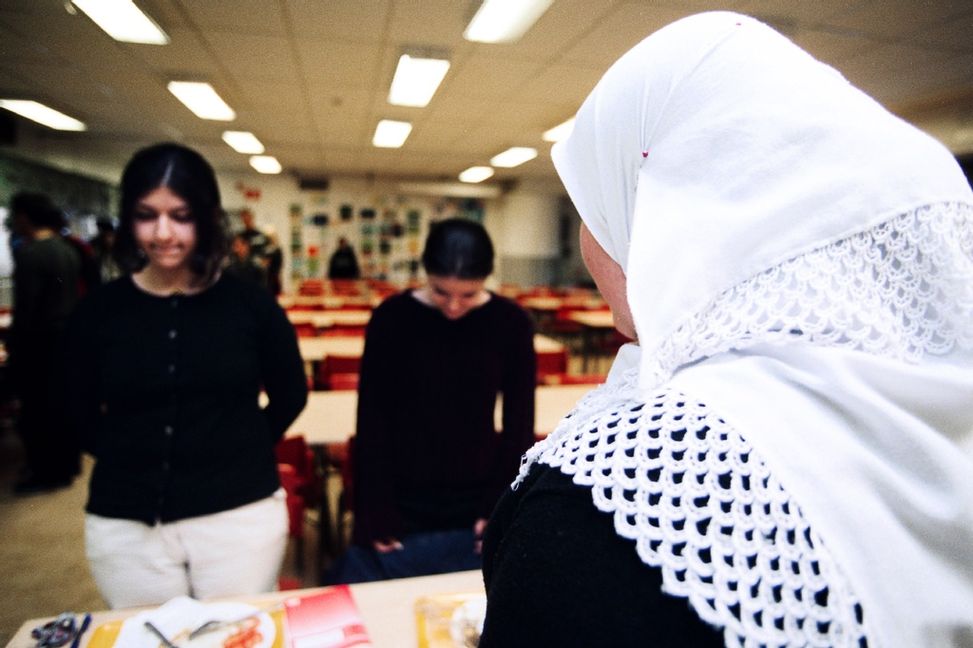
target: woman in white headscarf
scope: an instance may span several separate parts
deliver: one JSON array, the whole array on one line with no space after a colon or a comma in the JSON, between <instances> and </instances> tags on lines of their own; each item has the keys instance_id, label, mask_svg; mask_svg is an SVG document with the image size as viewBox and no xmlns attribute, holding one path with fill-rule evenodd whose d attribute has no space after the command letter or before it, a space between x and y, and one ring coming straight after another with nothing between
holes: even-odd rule
<instances>
[{"instance_id":1,"label":"woman in white headscarf","mask_svg":"<svg viewBox=\"0 0 973 648\"><path fill-rule=\"evenodd\" d=\"M572 136L552 150L555 165L582 219L582 252L622 331L637 336L638 346L623 347L607 383L587 396L548 439L528 452L519 479L498 506L483 547L488 610L481 647L516 646L540 638L545 645L702 645L706 642L753 646L970 646L973 638L973 194L952 156L935 141L897 118L774 30L746 16L716 11L683 19L649 36L612 66L579 110Z\"/></svg>"}]
</instances>

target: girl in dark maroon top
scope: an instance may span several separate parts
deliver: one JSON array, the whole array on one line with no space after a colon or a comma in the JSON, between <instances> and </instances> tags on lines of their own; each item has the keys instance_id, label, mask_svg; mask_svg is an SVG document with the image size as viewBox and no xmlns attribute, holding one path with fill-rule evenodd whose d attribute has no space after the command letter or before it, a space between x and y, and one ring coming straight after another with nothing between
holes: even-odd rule
<instances>
[{"instance_id":1,"label":"girl in dark maroon top","mask_svg":"<svg viewBox=\"0 0 973 648\"><path fill-rule=\"evenodd\" d=\"M368 326L359 387L358 421L353 453L355 484L353 547L334 574L334 581L350 582L479 568L479 539L499 495L515 476L521 455L533 442L536 365L530 316L516 304L485 289L484 284L493 267L493 247L483 226L468 220L450 219L433 226L422 257L428 281L423 287L393 296L376 309ZM503 395L502 430L495 429L494 414L498 393Z\"/></svg>"}]
</instances>

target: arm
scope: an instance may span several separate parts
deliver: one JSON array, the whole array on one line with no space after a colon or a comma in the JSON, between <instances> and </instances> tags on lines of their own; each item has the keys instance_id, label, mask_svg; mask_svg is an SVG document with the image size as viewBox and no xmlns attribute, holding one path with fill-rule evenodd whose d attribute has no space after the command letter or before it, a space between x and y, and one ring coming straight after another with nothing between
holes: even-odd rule
<instances>
[{"instance_id":1,"label":"arm","mask_svg":"<svg viewBox=\"0 0 973 648\"><path fill-rule=\"evenodd\" d=\"M355 501L354 543L365 546L375 546L376 542L394 540L401 530L401 519L394 500L392 442L394 421L390 417L395 387L395 351L394 324L380 308L375 312L366 330L366 341L360 373L357 418L357 428L354 450Z\"/></svg>"},{"instance_id":2,"label":"arm","mask_svg":"<svg viewBox=\"0 0 973 648\"><path fill-rule=\"evenodd\" d=\"M21 361L20 354L31 332L37 332L41 324L38 317L42 287L41 271L29 250L21 250L15 255L13 320L7 345L10 356L10 363L14 374L19 374Z\"/></svg>"},{"instance_id":3,"label":"arm","mask_svg":"<svg viewBox=\"0 0 973 648\"><path fill-rule=\"evenodd\" d=\"M266 309L259 347L262 383L268 397L268 404L263 410L275 442L281 438L306 405L308 391L307 382L295 332L283 311L268 295L261 302ZM256 290L265 290L257 286Z\"/></svg>"},{"instance_id":4,"label":"arm","mask_svg":"<svg viewBox=\"0 0 973 648\"><path fill-rule=\"evenodd\" d=\"M95 440L98 422L101 415L101 398L99 394L98 379L99 353L95 304L90 299L80 303L68 321L58 356L59 368L57 386L64 406L62 410L62 423L72 438L78 439L81 449L95 457Z\"/></svg>"},{"instance_id":5,"label":"arm","mask_svg":"<svg viewBox=\"0 0 973 648\"><path fill-rule=\"evenodd\" d=\"M534 333L532 323L528 314L520 310L516 321L511 322L506 332L502 382L503 404L501 440L494 473L495 478L487 500L481 505L481 515L488 518L498 498L514 479L519 468L521 456L534 444L535 420L536 359L533 340Z\"/></svg>"}]
</instances>

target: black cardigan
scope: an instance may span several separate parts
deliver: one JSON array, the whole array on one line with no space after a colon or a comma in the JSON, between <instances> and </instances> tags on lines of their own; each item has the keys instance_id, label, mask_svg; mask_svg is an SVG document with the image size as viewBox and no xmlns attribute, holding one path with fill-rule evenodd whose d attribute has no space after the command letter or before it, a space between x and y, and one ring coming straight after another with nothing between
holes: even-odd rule
<instances>
[{"instance_id":1,"label":"black cardigan","mask_svg":"<svg viewBox=\"0 0 973 648\"><path fill-rule=\"evenodd\" d=\"M368 326L360 379L355 457L355 543L369 545L373 540L436 529L471 528L476 519L488 517L500 494L516 474L522 453L533 444L536 370L532 323L528 314L515 303L493 294L488 302L454 321L405 292L389 298L376 309ZM498 435L493 419L498 391L503 393L503 429Z\"/></svg>"},{"instance_id":2,"label":"black cardigan","mask_svg":"<svg viewBox=\"0 0 973 648\"><path fill-rule=\"evenodd\" d=\"M68 422L96 461L91 480L87 511L103 516L152 522L166 522L227 510L269 496L279 486L273 447L306 404L307 385L294 331L285 314L265 289L225 275L206 291L190 296L156 297L140 291L128 276L107 284L82 301L71 320L67 334L64 371ZM261 409L257 399L262 386L268 394L269 405Z\"/></svg>"}]
</instances>

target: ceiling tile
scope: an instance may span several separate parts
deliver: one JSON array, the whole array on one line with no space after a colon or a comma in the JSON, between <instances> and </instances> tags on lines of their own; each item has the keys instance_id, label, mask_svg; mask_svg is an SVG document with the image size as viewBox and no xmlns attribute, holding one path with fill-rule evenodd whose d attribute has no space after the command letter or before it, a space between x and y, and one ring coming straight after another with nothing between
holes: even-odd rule
<instances>
[{"instance_id":1,"label":"ceiling tile","mask_svg":"<svg viewBox=\"0 0 973 648\"><path fill-rule=\"evenodd\" d=\"M220 31L243 32L260 35L284 36L286 32L278 3L265 0L208 0L202 1L191 0L181 2L181 5L189 16L192 26L210 33Z\"/></svg>"},{"instance_id":2,"label":"ceiling tile","mask_svg":"<svg viewBox=\"0 0 973 648\"><path fill-rule=\"evenodd\" d=\"M842 66L842 72L853 83L887 106L894 108L898 104L919 100L928 95L942 92L955 83L970 83L970 57L905 45L884 45L869 51L862 55L848 59ZM896 78L894 86L885 82L890 77Z\"/></svg>"},{"instance_id":3,"label":"ceiling tile","mask_svg":"<svg viewBox=\"0 0 973 648\"><path fill-rule=\"evenodd\" d=\"M881 46L881 42L854 37L848 34L809 29L800 29L790 36L794 42L818 59L840 70L843 62L850 58L862 55Z\"/></svg>"},{"instance_id":4,"label":"ceiling tile","mask_svg":"<svg viewBox=\"0 0 973 648\"><path fill-rule=\"evenodd\" d=\"M620 56L653 32L673 21L690 13L685 10L654 6L646 3L624 3L609 13L562 53L558 60L559 64L578 64L588 68L597 68L606 69Z\"/></svg>"},{"instance_id":5,"label":"ceiling tile","mask_svg":"<svg viewBox=\"0 0 973 648\"><path fill-rule=\"evenodd\" d=\"M357 89L368 88L375 84L374 77L379 68L383 49L380 43L360 41L319 40L307 38L302 38L297 41L297 49L304 78L309 87L318 91L331 92L335 89Z\"/></svg>"},{"instance_id":6,"label":"ceiling tile","mask_svg":"<svg viewBox=\"0 0 973 648\"><path fill-rule=\"evenodd\" d=\"M287 39L281 36L276 36L223 31L207 33L205 37L223 67L231 73L234 79L239 81L254 77L273 78L294 82L299 78L294 54Z\"/></svg>"},{"instance_id":7,"label":"ceiling tile","mask_svg":"<svg viewBox=\"0 0 973 648\"><path fill-rule=\"evenodd\" d=\"M345 41L352 40L368 40L376 44L380 42L384 27L389 18L392 2L388 0L369 0L362 2L309 2L305 0L286 0L286 12L290 20L289 28L298 38L311 37L324 41L333 40Z\"/></svg>"},{"instance_id":8,"label":"ceiling tile","mask_svg":"<svg viewBox=\"0 0 973 648\"><path fill-rule=\"evenodd\" d=\"M538 63L525 60L511 60L473 55L462 64L450 69L441 87L441 91L459 95L469 98L482 98L490 100L502 99L525 85L540 68Z\"/></svg>"},{"instance_id":9,"label":"ceiling tile","mask_svg":"<svg viewBox=\"0 0 973 648\"><path fill-rule=\"evenodd\" d=\"M196 31L180 27L167 30L171 42L164 46L128 44L122 45L132 58L143 62L147 68L153 69L166 78L207 78L216 74L219 70L217 62Z\"/></svg>"}]
</instances>

